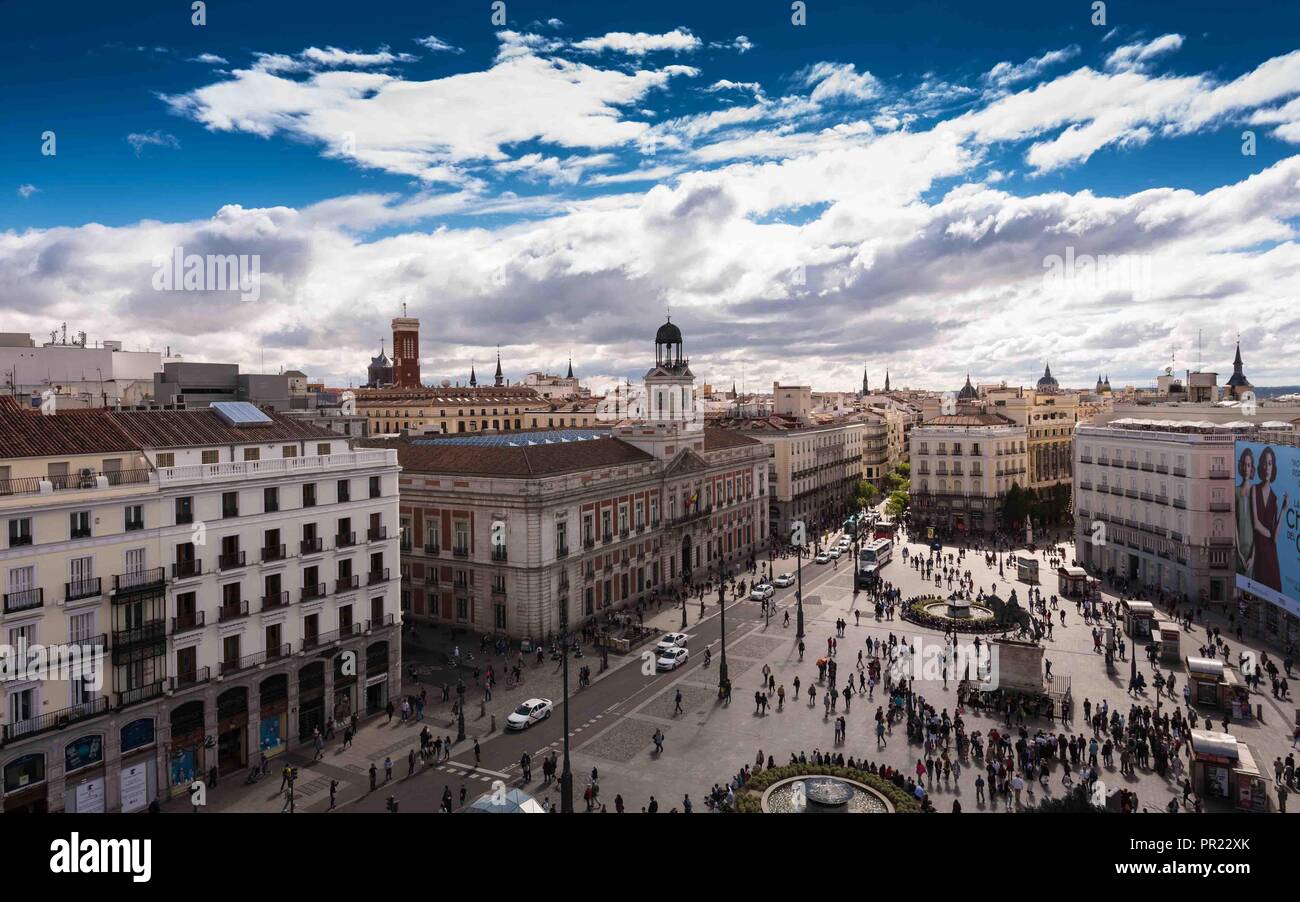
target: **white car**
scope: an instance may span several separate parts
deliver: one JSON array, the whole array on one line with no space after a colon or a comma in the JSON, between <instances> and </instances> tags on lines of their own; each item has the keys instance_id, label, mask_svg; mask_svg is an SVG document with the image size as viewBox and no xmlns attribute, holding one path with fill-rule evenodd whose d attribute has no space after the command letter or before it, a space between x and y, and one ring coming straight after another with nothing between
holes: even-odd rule
<instances>
[{"instance_id":1,"label":"white car","mask_svg":"<svg viewBox=\"0 0 1300 902\"><path fill-rule=\"evenodd\" d=\"M688 658L688 652L687 648L677 647L662 651L656 662L657 671L668 671L673 670L684 664Z\"/></svg>"},{"instance_id":2,"label":"white car","mask_svg":"<svg viewBox=\"0 0 1300 902\"><path fill-rule=\"evenodd\" d=\"M750 595L751 600L764 601L772 598L774 594L774 588L771 584L765 583L759 583L752 588Z\"/></svg>"},{"instance_id":3,"label":"white car","mask_svg":"<svg viewBox=\"0 0 1300 902\"><path fill-rule=\"evenodd\" d=\"M683 648L687 646L688 640L687 634L678 632L674 633L665 634L656 646L656 654L662 654L676 648Z\"/></svg>"},{"instance_id":4,"label":"white car","mask_svg":"<svg viewBox=\"0 0 1300 902\"><path fill-rule=\"evenodd\" d=\"M829 563L831 559L830 555L826 552L822 552L816 556L815 561L818 564L825 564Z\"/></svg>"},{"instance_id":5,"label":"white car","mask_svg":"<svg viewBox=\"0 0 1300 902\"><path fill-rule=\"evenodd\" d=\"M553 709L553 703L550 699L540 698L532 698L519 705L506 719L507 728L513 730L523 730L535 723L549 718Z\"/></svg>"},{"instance_id":6,"label":"white car","mask_svg":"<svg viewBox=\"0 0 1300 902\"><path fill-rule=\"evenodd\" d=\"M835 559L839 558L841 555L841 549L837 547L832 547L826 552L830 558Z\"/></svg>"},{"instance_id":7,"label":"white car","mask_svg":"<svg viewBox=\"0 0 1300 902\"><path fill-rule=\"evenodd\" d=\"M794 575L787 573L782 573L773 580L773 584L777 587L788 587L792 585L797 581Z\"/></svg>"}]
</instances>

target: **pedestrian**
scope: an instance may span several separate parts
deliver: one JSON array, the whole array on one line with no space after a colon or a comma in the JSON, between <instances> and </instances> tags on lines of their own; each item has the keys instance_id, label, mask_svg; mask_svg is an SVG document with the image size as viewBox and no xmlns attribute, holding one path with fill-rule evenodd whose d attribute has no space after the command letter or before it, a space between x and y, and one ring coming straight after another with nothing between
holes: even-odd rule
<instances>
[{"instance_id":1,"label":"pedestrian","mask_svg":"<svg viewBox=\"0 0 1300 902\"><path fill-rule=\"evenodd\" d=\"M330 799L329 808L334 809L336 802L336 794L339 780L335 779L331 779L329 789L329 793Z\"/></svg>"},{"instance_id":2,"label":"pedestrian","mask_svg":"<svg viewBox=\"0 0 1300 902\"><path fill-rule=\"evenodd\" d=\"M393 763L390 756L386 756L384 761L385 775L385 783L391 781L392 777L392 769Z\"/></svg>"}]
</instances>

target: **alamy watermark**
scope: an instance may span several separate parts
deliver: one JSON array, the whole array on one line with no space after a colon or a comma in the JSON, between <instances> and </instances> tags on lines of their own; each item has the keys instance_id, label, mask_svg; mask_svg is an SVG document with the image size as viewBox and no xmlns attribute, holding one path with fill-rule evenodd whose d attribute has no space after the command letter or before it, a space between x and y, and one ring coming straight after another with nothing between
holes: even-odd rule
<instances>
[{"instance_id":1,"label":"alamy watermark","mask_svg":"<svg viewBox=\"0 0 1300 902\"><path fill-rule=\"evenodd\" d=\"M1044 288L1057 295L1085 295L1090 297L1115 292L1129 292L1134 299L1143 300L1150 298L1153 289L1155 265L1155 255L1145 254L1099 255L1077 254L1073 246L1068 246L1063 255L1053 254L1044 257L1042 265L1044 272Z\"/></svg>"},{"instance_id":2,"label":"alamy watermark","mask_svg":"<svg viewBox=\"0 0 1300 902\"><path fill-rule=\"evenodd\" d=\"M154 272L151 285L157 291L239 291L242 301L258 301L261 293L261 271L260 254L186 254L182 246L173 247L171 254L156 255L153 259Z\"/></svg>"},{"instance_id":3,"label":"alamy watermark","mask_svg":"<svg viewBox=\"0 0 1300 902\"><path fill-rule=\"evenodd\" d=\"M103 645L72 643L50 646L20 641L16 645L0 644L0 682L15 681L79 681L94 692L103 688L103 661L106 649Z\"/></svg>"}]
</instances>

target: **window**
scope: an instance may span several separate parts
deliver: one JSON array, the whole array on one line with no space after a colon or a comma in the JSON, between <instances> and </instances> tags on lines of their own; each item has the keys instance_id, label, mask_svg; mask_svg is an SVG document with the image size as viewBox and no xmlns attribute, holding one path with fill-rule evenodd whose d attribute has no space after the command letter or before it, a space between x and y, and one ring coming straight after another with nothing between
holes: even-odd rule
<instances>
[{"instance_id":1,"label":"window","mask_svg":"<svg viewBox=\"0 0 1300 902\"><path fill-rule=\"evenodd\" d=\"M91 532L90 512L86 511L79 511L70 513L70 535L72 539L86 538L91 536Z\"/></svg>"},{"instance_id":2,"label":"window","mask_svg":"<svg viewBox=\"0 0 1300 902\"><path fill-rule=\"evenodd\" d=\"M175 499L175 515L176 525L193 523L193 496L182 496Z\"/></svg>"},{"instance_id":3,"label":"window","mask_svg":"<svg viewBox=\"0 0 1300 902\"><path fill-rule=\"evenodd\" d=\"M269 513L279 511L278 487L264 487L264 511Z\"/></svg>"},{"instance_id":4,"label":"window","mask_svg":"<svg viewBox=\"0 0 1300 902\"><path fill-rule=\"evenodd\" d=\"M222 492L222 516L225 518L239 517L238 491Z\"/></svg>"},{"instance_id":5,"label":"window","mask_svg":"<svg viewBox=\"0 0 1300 902\"><path fill-rule=\"evenodd\" d=\"M316 447L316 455L325 456L331 454L331 444L327 442L322 443L318 443Z\"/></svg>"},{"instance_id":6,"label":"window","mask_svg":"<svg viewBox=\"0 0 1300 902\"><path fill-rule=\"evenodd\" d=\"M217 464L219 461L219 450L215 449L206 449L201 452L201 462L204 464Z\"/></svg>"},{"instance_id":7,"label":"window","mask_svg":"<svg viewBox=\"0 0 1300 902\"><path fill-rule=\"evenodd\" d=\"M381 480L379 476L371 476L369 479L369 498L376 498L381 497Z\"/></svg>"},{"instance_id":8,"label":"window","mask_svg":"<svg viewBox=\"0 0 1300 902\"><path fill-rule=\"evenodd\" d=\"M350 480L338 480L337 485L337 501L341 503L350 501Z\"/></svg>"},{"instance_id":9,"label":"window","mask_svg":"<svg viewBox=\"0 0 1300 902\"><path fill-rule=\"evenodd\" d=\"M175 466L175 456L173 452L158 452L156 460L158 468L169 468Z\"/></svg>"},{"instance_id":10,"label":"window","mask_svg":"<svg viewBox=\"0 0 1300 902\"><path fill-rule=\"evenodd\" d=\"M256 461L260 459L260 448L254 447L245 447L243 451L242 457L244 461Z\"/></svg>"},{"instance_id":11,"label":"window","mask_svg":"<svg viewBox=\"0 0 1300 902\"><path fill-rule=\"evenodd\" d=\"M9 519L9 547L15 547L32 544L33 539L31 517Z\"/></svg>"},{"instance_id":12,"label":"window","mask_svg":"<svg viewBox=\"0 0 1300 902\"><path fill-rule=\"evenodd\" d=\"M284 445L282 448L282 458L296 458L298 450L296 445Z\"/></svg>"},{"instance_id":13,"label":"window","mask_svg":"<svg viewBox=\"0 0 1300 902\"><path fill-rule=\"evenodd\" d=\"M139 530L144 528L143 505L128 505L125 509L125 531Z\"/></svg>"},{"instance_id":14,"label":"window","mask_svg":"<svg viewBox=\"0 0 1300 902\"><path fill-rule=\"evenodd\" d=\"M302 487L302 507L307 508L316 506L316 483L305 483Z\"/></svg>"}]
</instances>

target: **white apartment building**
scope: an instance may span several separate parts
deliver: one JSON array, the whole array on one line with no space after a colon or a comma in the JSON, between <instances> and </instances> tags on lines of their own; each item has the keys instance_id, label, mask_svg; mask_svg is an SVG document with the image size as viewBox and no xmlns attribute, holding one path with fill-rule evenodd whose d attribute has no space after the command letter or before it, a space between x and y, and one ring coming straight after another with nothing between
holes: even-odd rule
<instances>
[{"instance_id":1,"label":"white apartment building","mask_svg":"<svg viewBox=\"0 0 1300 902\"><path fill-rule=\"evenodd\" d=\"M1076 541L1080 563L1100 573L1111 573L1135 583L1193 601L1225 603L1232 598L1235 579L1234 470L1234 441L1262 437L1254 425L1216 425L1198 420L1121 418L1102 425L1080 425L1076 431L1075 458Z\"/></svg>"},{"instance_id":2,"label":"white apartment building","mask_svg":"<svg viewBox=\"0 0 1300 902\"><path fill-rule=\"evenodd\" d=\"M914 528L933 527L939 536L976 532L989 533L1012 525L1001 523L1001 510L1004 497L1013 484L1025 485L1028 461L1026 428L999 414L983 413L960 413L936 416L913 428L910 433L911 486L909 516Z\"/></svg>"},{"instance_id":3,"label":"white apartment building","mask_svg":"<svg viewBox=\"0 0 1300 902\"><path fill-rule=\"evenodd\" d=\"M237 772L264 754L278 755L327 719L382 709L400 678L396 454L379 450L353 450L334 433L241 404L189 411L65 411L47 417L10 403L0 405L0 463L8 490L0 499L0 517L6 518L4 633L7 644L76 645L101 652L99 680L6 679L0 722L0 768L3 810L132 811L184 788L196 777Z\"/></svg>"}]
</instances>

